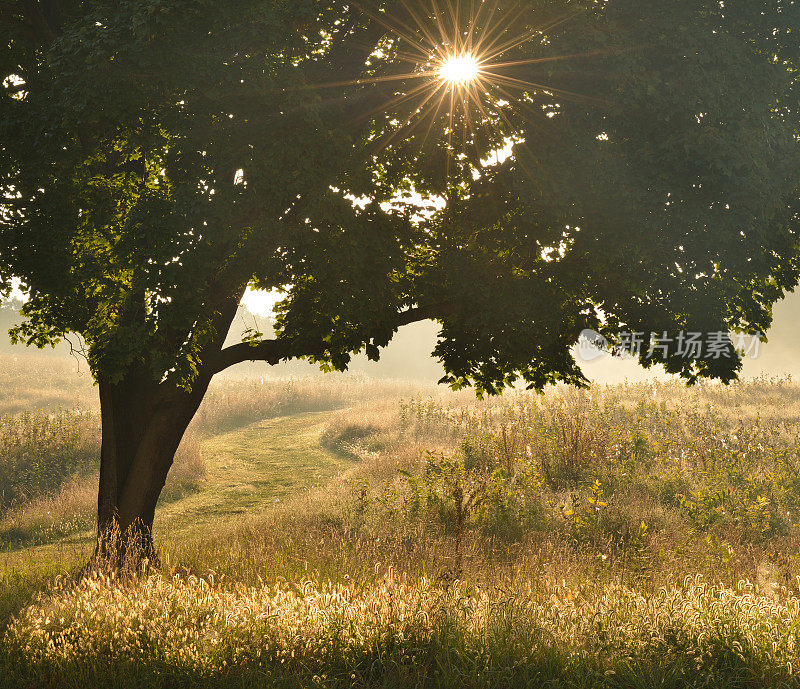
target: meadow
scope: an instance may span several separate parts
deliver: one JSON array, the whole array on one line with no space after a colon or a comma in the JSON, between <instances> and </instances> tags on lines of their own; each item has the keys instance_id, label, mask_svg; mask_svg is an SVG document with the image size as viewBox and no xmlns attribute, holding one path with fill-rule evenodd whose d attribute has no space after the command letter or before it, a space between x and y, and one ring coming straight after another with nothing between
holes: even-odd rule
<instances>
[{"instance_id":1,"label":"meadow","mask_svg":"<svg viewBox=\"0 0 800 689\"><path fill-rule=\"evenodd\" d=\"M92 546L99 426L93 388L70 362L2 361L0 447L0 687L391 687L800 687L800 386L788 379L756 379L728 386L645 383L549 390L543 395L515 391L485 400L420 384L340 376L287 379L223 379L214 385L179 452L155 521L161 566L135 577L84 572Z\"/></svg>"}]
</instances>

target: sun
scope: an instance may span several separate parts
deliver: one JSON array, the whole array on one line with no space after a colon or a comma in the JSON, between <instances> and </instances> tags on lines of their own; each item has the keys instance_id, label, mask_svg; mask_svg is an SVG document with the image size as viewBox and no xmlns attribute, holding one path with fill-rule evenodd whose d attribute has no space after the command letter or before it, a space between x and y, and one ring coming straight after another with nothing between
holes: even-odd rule
<instances>
[{"instance_id":1,"label":"sun","mask_svg":"<svg viewBox=\"0 0 800 689\"><path fill-rule=\"evenodd\" d=\"M386 100L379 99L361 118L375 118L375 127L370 136L375 154L413 138L421 151L431 135L440 137L446 160L446 177L449 181L453 160L465 170L475 162L471 152L480 153L478 147L496 145L501 153L510 143L524 145L524 138L508 133L515 128L514 119L508 116L509 108L532 109L537 113L547 105L547 117L559 110L561 99L594 105L605 105L601 101L545 83L529 80L533 67L555 61L606 55L612 51L604 51L557 55L540 54L536 48L549 45L548 33L577 14L579 10L540 21L536 16L539 3L511 0L509 9L502 0L406 0L388 4L396 7L396 14L359 6L359 0L350 3L365 16L381 36L380 48L374 51L365 65L371 71L356 79L305 85L297 88L328 89L370 85L377 95L385 90Z\"/></svg>"},{"instance_id":2,"label":"sun","mask_svg":"<svg viewBox=\"0 0 800 689\"><path fill-rule=\"evenodd\" d=\"M439 69L438 75L440 79L454 86L462 86L474 81L478 78L480 70L480 66L476 58L472 54L466 53L461 55L455 55L445 58L442 62Z\"/></svg>"}]
</instances>

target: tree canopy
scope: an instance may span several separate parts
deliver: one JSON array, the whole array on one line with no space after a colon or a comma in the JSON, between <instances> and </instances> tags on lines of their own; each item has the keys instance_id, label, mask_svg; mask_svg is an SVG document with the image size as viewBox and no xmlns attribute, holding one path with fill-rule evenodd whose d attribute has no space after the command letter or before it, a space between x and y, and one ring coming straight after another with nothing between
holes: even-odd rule
<instances>
[{"instance_id":1,"label":"tree canopy","mask_svg":"<svg viewBox=\"0 0 800 689\"><path fill-rule=\"evenodd\" d=\"M7 294L14 278L29 295L15 337L40 347L74 332L84 337L94 376L114 382L142 365L157 384L184 389L238 361L308 356L332 368L345 368L353 351L376 357L400 325L427 317L442 323L437 348L452 383L494 392L520 378L532 386L583 379L569 350L585 327L615 338L620 331L766 331L772 304L798 280L798 202L800 182L798 95L800 11L794 1L618 0L434 0L366 0L362 3L312 0L147 0L134 2L9 0L0 9L0 284ZM274 339L259 336L225 349L223 342L246 287L283 290ZM667 353L650 359L690 379L700 375L730 380L739 368L738 357L689 358ZM442 55L468 52L482 58L480 79L468 84L447 84L436 71ZM420 214L414 198L445 200L438 212Z\"/></svg>"}]
</instances>

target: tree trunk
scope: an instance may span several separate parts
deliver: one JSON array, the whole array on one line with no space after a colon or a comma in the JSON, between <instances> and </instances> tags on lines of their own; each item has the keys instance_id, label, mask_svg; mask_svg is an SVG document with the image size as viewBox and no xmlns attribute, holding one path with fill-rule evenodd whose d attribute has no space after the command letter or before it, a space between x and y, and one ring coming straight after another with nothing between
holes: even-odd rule
<instances>
[{"instance_id":1,"label":"tree trunk","mask_svg":"<svg viewBox=\"0 0 800 689\"><path fill-rule=\"evenodd\" d=\"M98 500L98 537L94 560L95 565L117 569L124 567L139 568L146 561L155 565L157 558L153 540L153 525L156 505L179 444L207 389L210 378L196 381L191 392L156 383L147 368L132 369L120 382L99 381L102 433L100 478Z\"/></svg>"}]
</instances>

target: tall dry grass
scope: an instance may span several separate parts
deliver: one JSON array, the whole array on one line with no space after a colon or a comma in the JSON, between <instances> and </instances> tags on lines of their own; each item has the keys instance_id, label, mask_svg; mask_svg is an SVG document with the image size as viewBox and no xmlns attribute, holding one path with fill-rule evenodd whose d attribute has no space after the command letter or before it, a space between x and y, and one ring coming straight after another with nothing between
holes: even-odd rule
<instances>
[{"instance_id":1,"label":"tall dry grass","mask_svg":"<svg viewBox=\"0 0 800 689\"><path fill-rule=\"evenodd\" d=\"M59 411L52 413L39 410L0 417L0 513L10 506L33 500L43 495L57 491L64 482L75 477L84 477L96 470L100 451L99 423L97 416L88 412L69 412Z\"/></svg>"},{"instance_id":2,"label":"tall dry grass","mask_svg":"<svg viewBox=\"0 0 800 689\"><path fill-rule=\"evenodd\" d=\"M65 535L90 528L95 508L100 446L100 420L97 412L48 408L52 402L63 400L82 384L70 379L71 372L61 360L27 359L23 357L2 374L13 384L10 393L16 401L26 398L20 392L26 370L30 380L33 364L48 388L58 392L43 397L40 390L28 390L28 398L40 408L0 417L0 543L14 546L51 541ZM413 389L409 383L373 382L353 375L333 380L320 378L295 379L223 380L215 383L179 449L161 497L161 503L175 500L201 487L205 473L200 440L205 435L227 431L270 417L303 412L336 409L365 400L396 397Z\"/></svg>"},{"instance_id":3,"label":"tall dry grass","mask_svg":"<svg viewBox=\"0 0 800 689\"><path fill-rule=\"evenodd\" d=\"M209 579L153 576L132 585L101 577L60 584L21 614L7 629L0 661L9 682L33 679L57 686L102 685L108 687L241 686L314 686L347 687L389 686L486 687L547 686L564 687L760 687L797 686L800 600L792 597L780 602L756 595L746 583L735 589L708 585L698 578L664 588L657 597L646 597L627 586L587 582L575 588L553 580L497 582L491 589L459 581L444 586L423 578L413 580L387 572L368 587L344 583L324 583L314 579L245 588Z\"/></svg>"},{"instance_id":4,"label":"tall dry grass","mask_svg":"<svg viewBox=\"0 0 800 689\"><path fill-rule=\"evenodd\" d=\"M420 385L402 381L375 381L357 375L333 374L329 376L313 376L302 378L221 379L214 381L193 422L192 428L203 433L217 433L248 425L269 418L306 412L328 411L388 398L398 398L418 392Z\"/></svg>"},{"instance_id":5,"label":"tall dry grass","mask_svg":"<svg viewBox=\"0 0 800 689\"><path fill-rule=\"evenodd\" d=\"M0 417L0 546L11 547L51 542L65 536L92 528L96 517L100 447L99 416L89 412L54 412L38 411ZM190 433L182 440L161 496L161 503L177 499L201 487L205 474L205 465L199 440L195 434Z\"/></svg>"},{"instance_id":6,"label":"tall dry grass","mask_svg":"<svg viewBox=\"0 0 800 689\"><path fill-rule=\"evenodd\" d=\"M21 413L40 409L49 412L64 410L92 411L98 408L97 392L85 361L78 359L66 359L26 353L27 354L0 354L0 415Z\"/></svg>"},{"instance_id":7,"label":"tall dry grass","mask_svg":"<svg viewBox=\"0 0 800 689\"><path fill-rule=\"evenodd\" d=\"M587 391L555 389L542 396L514 393L495 400L477 401L462 397L414 397L398 403L377 402L340 411L322 434L323 444L358 461L344 474L322 489L295 496L274 510L240 522L216 542L193 542L168 547L168 561L200 575L210 567L240 580L301 576L312 570L332 579L367 577L376 560L412 576L441 571L447 576L479 577L513 568L522 553L540 552L543 561L567 562L591 579L635 581L649 591L692 573L732 587L745 578L768 590L783 586L798 596L800 529L800 410L772 390L789 384L758 381L724 389L714 386L623 385Z\"/></svg>"}]
</instances>

